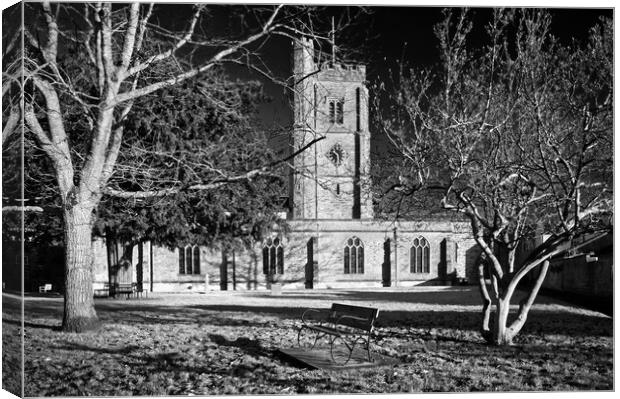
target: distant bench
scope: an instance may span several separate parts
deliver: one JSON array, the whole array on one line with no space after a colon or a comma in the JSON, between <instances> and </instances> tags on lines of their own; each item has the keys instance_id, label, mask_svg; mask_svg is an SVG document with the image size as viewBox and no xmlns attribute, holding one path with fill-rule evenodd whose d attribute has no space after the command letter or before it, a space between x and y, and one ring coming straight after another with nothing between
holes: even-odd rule
<instances>
[{"instance_id":1,"label":"distant bench","mask_svg":"<svg viewBox=\"0 0 620 399\"><path fill-rule=\"evenodd\" d=\"M106 297L110 295L109 284L110 283L104 283L103 288L98 288L94 289L94 296L97 297Z\"/></svg>"},{"instance_id":2,"label":"distant bench","mask_svg":"<svg viewBox=\"0 0 620 399\"><path fill-rule=\"evenodd\" d=\"M120 283L116 285L114 290L114 294L126 295L126 296L128 300L130 296L134 294L134 285L131 283Z\"/></svg>"},{"instance_id":3,"label":"distant bench","mask_svg":"<svg viewBox=\"0 0 620 399\"><path fill-rule=\"evenodd\" d=\"M118 283L114 284L110 287L110 283L104 283L103 288L97 289L94 290L94 296L99 297L115 296L118 294L125 295L128 300L132 295L141 296L144 292L142 283Z\"/></svg>"},{"instance_id":4,"label":"distant bench","mask_svg":"<svg viewBox=\"0 0 620 399\"><path fill-rule=\"evenodd\" d=\"M315 334L314 341L310 347L311 350L321 338L327 338L330 348L330 355L333 361L340 364L345 364L350 360L356 346L360 345L366 349L369 363L373 361L370 351L370 344L374 325L380 310L373 308L333 303L325 318L325 310L313 309L307 309L302 315L302 322L297 339L298 346L302 346L301 340L304 334ZM341 357L334 354L343 349L345 355Z\"/></svg>"}]
</instances>

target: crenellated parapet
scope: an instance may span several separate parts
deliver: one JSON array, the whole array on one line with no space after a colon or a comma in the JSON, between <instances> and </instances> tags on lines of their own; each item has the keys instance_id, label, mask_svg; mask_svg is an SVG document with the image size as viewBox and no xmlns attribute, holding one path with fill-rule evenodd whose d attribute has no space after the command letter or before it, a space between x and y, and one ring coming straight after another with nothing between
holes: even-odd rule
<instances>
[{"instance_id":1,"label":"crenellated parapet","mask_svg":"<svg viewBox=\"0 0 620 399\"><path fill-rule=\"evenodd\" d=\"M362 64L349 64L326 62L321 65L318 77L319 80L343 81L360 81L362 82L366 80L366 66Z\"/></svg>"}]
</instances>

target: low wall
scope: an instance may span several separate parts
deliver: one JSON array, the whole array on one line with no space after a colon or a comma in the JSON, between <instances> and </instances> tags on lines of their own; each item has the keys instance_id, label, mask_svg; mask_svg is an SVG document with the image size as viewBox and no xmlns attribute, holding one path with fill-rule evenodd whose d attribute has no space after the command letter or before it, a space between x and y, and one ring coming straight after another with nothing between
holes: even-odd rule
<instances>
[{"instance_id":1,"label":"low wall","mask_svg":"<svg viewBox=\"0 0 620 399\"><path fill-rule=\"evenodd\" d=\"M611 252L597 255L598 261L586 262L587 254L579 255L569 258L554 259L551 263L542 288L568 293L572 293L590 297L611 297L613 294L613 257Z\"/></svg>"}]
</instances>

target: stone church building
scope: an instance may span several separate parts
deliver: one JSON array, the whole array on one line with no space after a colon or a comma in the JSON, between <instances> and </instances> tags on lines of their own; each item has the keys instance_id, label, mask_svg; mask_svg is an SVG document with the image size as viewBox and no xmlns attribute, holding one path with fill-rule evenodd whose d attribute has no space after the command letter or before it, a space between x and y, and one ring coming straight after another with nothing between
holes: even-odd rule
<instances>
[{"instance_id":1,"label":"stone church building","mask_svg":"<svg viewBox=\"0 0 620 399\"><path fill-rule=\"evenodd\" d=\"M286 288L328 288L402 286L425 284L443 284L471 280L474 275L473 266L477 252L467 223L458 222L421 220L398 222L374 219L370 174L370 150L369 107L365 65L316 64L312 40L303 39L294 43L293 62L295 84L294 107L294 126L288 143L293 152L307 146L306 150L294 158L288 185L289 210L286 215L289 232L284 234L275 233L263 243L257 243L253 250L226 254L197 246L188 246L174 251L147 243L134 249L131 262L118 262L123 256L118 247L106 248L105 243L96 242L95 289L100 289L107 283L139 283L146 291L165 292L178 291L182 292L227 289L265 289L275 282Z\"/></svg>"}]
</instances>

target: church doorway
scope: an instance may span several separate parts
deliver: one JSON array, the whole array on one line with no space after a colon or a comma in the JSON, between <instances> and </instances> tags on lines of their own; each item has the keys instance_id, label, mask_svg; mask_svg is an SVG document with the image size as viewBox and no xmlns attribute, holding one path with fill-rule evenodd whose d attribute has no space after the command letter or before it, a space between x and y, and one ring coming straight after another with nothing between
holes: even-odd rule
<instances>
[{"instance_id":1,"label":"church doorway","mask_svg":"<svg viewBox=\"0 0 620 399\"><path fill-rule=\"evenodd\" d=\"M133 254L134 244L121 242L113 237L112 234L108 234L106 238L106 246L108 269L109 293L110 296L115 296L119 286L131 286L133 282Z\"/></svg>"},{"instance_id":2,"label":"church doorway","mask_svg":"<svg viewBox=\"0 0 620 399\"><path fill-rule=\"evenodd\" d=\"M305 267L305 289L313 289L314 278L315 270L318 265L318 259L315 259L315 255L317 240L314 236L308 240L307 245L307 261Z\"/></svg>"},{"instance_id":3,"label":"church doorway","mask_svg":"<svg viewBox=\"0 0 620 399\"><path fill-rule=\"evenodd\" d=\"M382 266L382 283L383 287L391 287L391 239L386 239L383 246L384 250L384 260Z\"/></svg>"},{"instance_id":4,"label":"church doorway","mask_svg":"<svg viewBox=\"0 0 620 399\"><path fill-rule=\"evenodd\" d=\"M224 291L228 290L228 258L226 250L222 250L222 261L220 265L220 290Z\"/></svg>"},{"instance_id":5,"label":"church doorway","mask_svg":"<svg viewBox=\"0 0 620 399\"><path fill-rule=\"evenodd\" d=\"M138 246L138 262L136 265L136 291L142 294L144 287L143 288L144 275L144 254L143 247L144 243L141 242L137 244Z\"/></svg>"}]
</instances>

